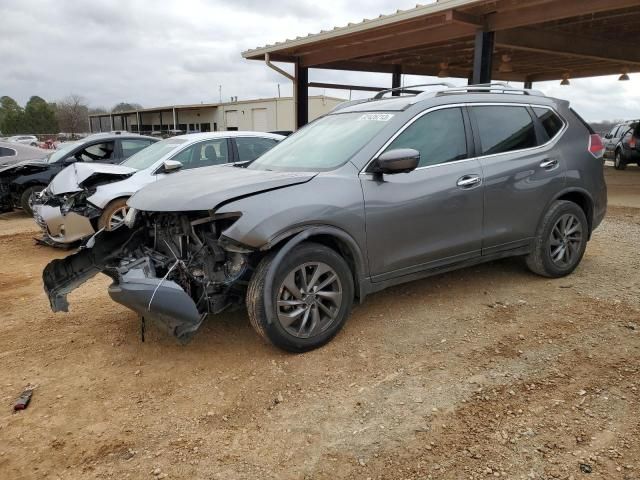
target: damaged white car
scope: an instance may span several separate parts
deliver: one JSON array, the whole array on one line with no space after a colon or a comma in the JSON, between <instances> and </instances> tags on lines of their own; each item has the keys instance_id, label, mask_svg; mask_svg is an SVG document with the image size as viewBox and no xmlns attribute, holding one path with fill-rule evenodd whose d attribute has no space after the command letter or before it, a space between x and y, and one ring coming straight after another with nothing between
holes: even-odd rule
<instances>
[{"instance_id":1,"label":"damaged white car","mask_svg":"<svg viewBox=\"0 0 640 480\"><path fill-rule=\"evenodd\" d=\"M68 245L90 236L100 230L113 230L122 224L128 211L127 199L143 187L177 171L231 163L252 161L275 145L284 137L280 135L256 132L215 132L185 135L171 138L156 143L134 155L120 165L79 163L71 165L59 173L35 201L34 218L44 232L43 242L52 245Z\"/></svg>"}]
</instances>

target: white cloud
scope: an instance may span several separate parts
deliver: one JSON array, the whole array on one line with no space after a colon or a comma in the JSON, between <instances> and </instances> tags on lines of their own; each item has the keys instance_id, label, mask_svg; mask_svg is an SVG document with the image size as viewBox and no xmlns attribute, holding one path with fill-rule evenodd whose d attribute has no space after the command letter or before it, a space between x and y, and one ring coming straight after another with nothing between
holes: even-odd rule
<instances>
[{"instance_id":1,"label":"white cloud","mask_svg":"<svg viewBox=\"0 0 640 480\"><path fill-rule=\"evenodd\" d=\"M282 95L291 95L291 82L268 69L263 63L241 59L240 51L376 16L415 6L415 1L371 0L365 3L345 0L326 0L319 2L308 0L193 0L178 2L150 2L143 0L117 0L88 2L79 0L1 0L0 7L3 33L0 37L0 95L10 95L23 104L33 94L53 101L74 92L85 96L92 105L111 106L121 101L136 102L148 106L178 103L214 102L218 100L218 86L222 85L224 99L234 96L247 98L275 96L280 82ZM541 83L535 86L552 95L567 99L589 120L635 117L640 107L639 78L636 74L631 82L617 82L615 77L580 80L573 80L570 87L559 87L558 82ZM309 76L315 81L389 86L389 75L315 70ZM425 83L425 77L405 78L406 83ZM326 94L347 97L350 92L326 90ZM362 97L364 93L353 93L354 97Z\"/></svg>"}]
</instances>

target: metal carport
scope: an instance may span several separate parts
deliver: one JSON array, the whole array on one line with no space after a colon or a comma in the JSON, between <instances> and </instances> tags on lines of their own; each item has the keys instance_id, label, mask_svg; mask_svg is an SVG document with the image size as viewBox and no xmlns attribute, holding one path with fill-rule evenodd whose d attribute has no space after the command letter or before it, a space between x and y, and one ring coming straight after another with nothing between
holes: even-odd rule
<instances>
[{"instance_id":1,"label":"metal carport","mask_svg":"<svg viewBox=\"0 0 640 480\"><path fill-rule=\"evenodd\" d=\"M275 67L294 81L294 95L296 99L296 120L298 127L308 122L307 100L309 87L368 89L356 86L310 83L308 72L310 68L392 73L392 87L400 87L401 74L467 78L473 84L486 83L492 80L521 81L530 89L533 82L628 73L640 71L640 0L441 0L434 3L360 22L242 52L243 58L256 60L293 63L295 72L292 76Z\"/></svg>"}]
</instances>

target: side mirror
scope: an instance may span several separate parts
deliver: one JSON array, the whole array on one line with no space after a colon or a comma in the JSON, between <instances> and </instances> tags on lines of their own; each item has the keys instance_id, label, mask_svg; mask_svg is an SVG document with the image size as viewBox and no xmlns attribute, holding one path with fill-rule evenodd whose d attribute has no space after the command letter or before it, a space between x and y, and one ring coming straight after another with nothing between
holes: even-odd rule
<instances>
[{"instance_id":1,"label":"side mirror","mask_svg":"<svg viewBox=\"0 0 640 480\"><path fill-rule=\"evenodd\" d=\"M165 161L164 161L161 169L161 173L170 173L175 172L179 170L184 166L181 162L174 160L167 160Z\"/></svg>"},{"instance_id":2,"label":"side mirror","mask_svg":"<svg viewBox=\"0 0 640 480\"><path fill-rule=\"evenodd\" d=\"M607 133L604 138L607 139L608 139L612 138L612 134L611 133Z\"/></svg>"},{"instance_id":3,"label":"side mirror","mask_svg":"<svg viewBox=\"0 0 640 480\"><path fill-rule=\"evenodd\" d=\"M380 155L375 161L373 167L373 173L388 174L407 173L413 171L418 167L420 160L420 152L414 149L407 148L405 149L395 149L387 151Z\"/></svg>"},{"instance_id":4,"label":"side mirror","mask_svg":"<svg viewBox=\"0 0 640 480\"><path fill-rule=\"evenodd\" d=\"M74 156L69 156L63 160L63 163L66 165L70 165L79 161L79 158L77 158Z\"/></svg>"}]
</instances>

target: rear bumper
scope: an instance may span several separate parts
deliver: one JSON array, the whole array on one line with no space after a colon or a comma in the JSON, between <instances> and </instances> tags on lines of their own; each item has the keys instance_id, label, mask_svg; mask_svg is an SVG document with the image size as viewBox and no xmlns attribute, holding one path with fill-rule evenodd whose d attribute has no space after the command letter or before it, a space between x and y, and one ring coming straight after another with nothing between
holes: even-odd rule
<instances>
[{"instance_id":1,"label":"rear bumper","mask_svg":"<svg viewBox=\"0 0 640 480\"><path fill-rule=\"evenodd\" d=\"M95 230L88 218L74 212L68 212L66 215L62 213L60 207L54 207L47 205L35 205L33 210L35 220L49 238L55 242L65 244L72 243L94 234Z\"/></svg>"},{"instance_id":2,"label":"rear bumper","mask_svg":"<svg viewBox=\"0 0 640 480\"><path fill-rule=\"evenodd\" d=\"M150 320L160 328L182 342L188 341L201 325L207 315L198 313L196 305L189 295L175 282L154 277L148 261L138 267L130 269L125 273L118 276L118 281L113 283L109 288L109 294L113 300L136 312L147 320Z\"/></svg>"}]
</instances>

